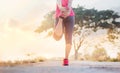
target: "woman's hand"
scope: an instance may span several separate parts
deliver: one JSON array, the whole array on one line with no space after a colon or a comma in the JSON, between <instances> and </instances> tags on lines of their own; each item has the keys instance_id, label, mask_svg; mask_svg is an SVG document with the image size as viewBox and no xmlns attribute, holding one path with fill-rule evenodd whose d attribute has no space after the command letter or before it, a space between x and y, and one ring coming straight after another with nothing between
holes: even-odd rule
<instances>
[{"instance_id":1,"label":"woman's hand","mask_svg":"<svg viewBox=\"0 0 120 73\"><path fill-rule=\"evenodd\" d=\"M65 18L69 16L70 12L70 9L63 9L65 10L61 10L61 16Z\"/></svg>"},{"instance_id":2,"label":"woman's hand","mask_svg":"<svg viewBox=\"0 0 120 73\"><path fill-rule=\"evenodd\" d=\"M70 13L70 11L63 11L62 13L64 18L68 17Z\"/></svg>"}]
</instances>

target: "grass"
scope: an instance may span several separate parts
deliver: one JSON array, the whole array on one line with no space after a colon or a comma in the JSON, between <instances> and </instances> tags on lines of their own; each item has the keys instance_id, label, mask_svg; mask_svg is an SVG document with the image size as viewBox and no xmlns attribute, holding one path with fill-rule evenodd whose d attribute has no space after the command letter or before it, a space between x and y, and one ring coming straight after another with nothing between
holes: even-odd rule
<instances>
[{"instance_id":1,"label":"grass","mask_svg":"<svg viewBox=\"0 0 120 73\"><path fill-rule=\"evenodd\" d=\"M14 62L12 61L0 62L0 66L11 66L22 65L34 63L44 62L46 59L42 58L36 58L32 60L27 60L15 61Z\"/></svg>"}]
</instances>

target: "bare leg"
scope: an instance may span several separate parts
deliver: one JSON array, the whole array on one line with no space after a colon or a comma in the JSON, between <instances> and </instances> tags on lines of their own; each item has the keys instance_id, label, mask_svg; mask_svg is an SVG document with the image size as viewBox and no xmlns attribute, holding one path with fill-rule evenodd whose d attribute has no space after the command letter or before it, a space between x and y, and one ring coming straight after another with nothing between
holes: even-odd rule
<instances>
[{"instance_id":1,"label":"bare leg","mask_svg":"<svg viewBox=\"0 0 120 73\"><path fill-rule=\"evenodd\" d=\"M63 32L63 26L62 22L63 24L63 19L62 18L58 18L57 20L56 18L56 21L53 34L53 38L57 41L58 41L62 38Z\"/></svg>"},{"instance_id":2,"label":"bare leg","mask_svg":"<svg viewBox=\"0 0 120 73\"><path fill-rule=\"evenodd\" d=\"M65 53L65 59L63 60L63 64L64 66L68 66L69 64L69 60L68 59L70 52L71 48L71 44L66 44Z\"/></svg>"},{"instance_id":3,"label":"bare leg","mask_svg":"<svg viewBox=\"0 0 120 73\"><path fill-rule=\"evenodd\" d=\"M71 49L71 44L66 44L65 53L65 59L68 59Z\"/></svg>"}]
</instances>

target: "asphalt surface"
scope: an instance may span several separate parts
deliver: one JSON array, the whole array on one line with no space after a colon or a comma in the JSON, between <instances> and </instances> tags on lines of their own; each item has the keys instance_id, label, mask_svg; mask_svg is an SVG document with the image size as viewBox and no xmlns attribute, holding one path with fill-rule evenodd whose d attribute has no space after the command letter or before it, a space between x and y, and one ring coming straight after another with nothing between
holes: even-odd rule
<instances>
[{"instance_id":1,"label":"asphalt surface","mask_svg":"<svg viewBox=\"0 0 120 73\"><path fill-rule=\"evenodd\" d=\"M61 61L45 61L47 62L36 63L23 65L11 66L4 66L0 67L0 73L120 73L120 62L91 62L87 61L89 62L85 61L82 62L78 61L70 61L70 65L68 66L63 66Z\"/></svg>"}]
</instances>

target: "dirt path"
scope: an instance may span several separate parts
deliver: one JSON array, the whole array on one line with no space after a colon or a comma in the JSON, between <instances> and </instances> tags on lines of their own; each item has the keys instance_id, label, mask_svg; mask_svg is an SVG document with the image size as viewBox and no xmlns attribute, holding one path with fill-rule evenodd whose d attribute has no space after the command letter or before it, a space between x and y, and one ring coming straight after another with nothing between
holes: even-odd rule
<instances>
[{"instance_id":1,"label":"dirt path","mask_svg":"<svg viewBox=\"0 0 120 73\"><path fill-rule=\"evenodd\" d=\"M48 62L38 63L26 65L22 65L10 67L0 67L0 73L120 73L120 62L87 62L73 61L69 62L72 63L68 66L65 66L67 67L61 65L61 61L46 61Z\"/></svg>"}]
</instances>

